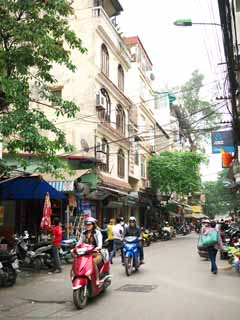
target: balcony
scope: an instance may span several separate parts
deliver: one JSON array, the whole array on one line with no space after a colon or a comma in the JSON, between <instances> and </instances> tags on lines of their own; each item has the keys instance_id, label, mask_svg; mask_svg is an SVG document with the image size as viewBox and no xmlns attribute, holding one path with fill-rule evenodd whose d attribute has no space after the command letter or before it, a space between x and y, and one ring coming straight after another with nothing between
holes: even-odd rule
<instances>
[{"instance_id":1,"label":"balcony","mask_svg":"<svg viewBox=\"0 0 240 320\"><path fill-rule=\"evenodd\" d=\"M130 56L128 52L128 50L120 34L119 26L117 25L116 21L116 17L114 17L110 18L110 17L106 12L102 6L98 6L93 8L93 17L95 17L97 25L98 25L98 31L110 39L112 43L117 51L117 52L130 66Z\"/></svg>"}]
</instances>

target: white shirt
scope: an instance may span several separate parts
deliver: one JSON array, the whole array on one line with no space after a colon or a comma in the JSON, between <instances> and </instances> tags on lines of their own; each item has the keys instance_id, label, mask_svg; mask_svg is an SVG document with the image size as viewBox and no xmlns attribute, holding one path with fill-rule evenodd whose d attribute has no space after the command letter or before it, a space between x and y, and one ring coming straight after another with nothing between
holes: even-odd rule
<instances>
[{"instance_id":1,"label":"white shirt","mask_svg":"<svg viewBox=\"0 0 240 320\"><path fill-rule=\"evenodd\" d=\"M124 234L124 229L122 225L120 224L116 224L115 226L114 224L112 231L113 235L113 239L123 240Z\"/></svg>"}]
</instances>

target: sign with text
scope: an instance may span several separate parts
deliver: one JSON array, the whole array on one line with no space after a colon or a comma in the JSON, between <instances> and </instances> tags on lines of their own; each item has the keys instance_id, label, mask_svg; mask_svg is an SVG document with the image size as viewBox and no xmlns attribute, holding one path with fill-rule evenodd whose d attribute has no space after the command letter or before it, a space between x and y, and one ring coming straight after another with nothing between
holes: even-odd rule
<instances>
[{"instance_id":1,"label":"sign with text","mask_svg":"<svg viewBox=\"0 0 240 320\"><path fill-rule=\"evenodd\" d=\"M212 145L212 153L216 154L221 152L223 150L230 153L234 152L233 137L232 130L227 130L229 131L215 131L211 133Z\"/></svg>"}]
</instances>

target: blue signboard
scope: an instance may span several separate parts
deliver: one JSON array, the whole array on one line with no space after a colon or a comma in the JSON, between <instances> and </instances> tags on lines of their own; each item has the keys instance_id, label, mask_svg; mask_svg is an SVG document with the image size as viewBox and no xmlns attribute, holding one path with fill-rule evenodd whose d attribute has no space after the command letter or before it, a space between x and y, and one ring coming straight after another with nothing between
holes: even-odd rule
<instances>
[{"instance_id":1,"label":"blue signboard","mask_svg":"<svg viewBox=\"0 0 240 320\"><path fill-rule=\"evenodd\" d=\"M229 131L216 131L211 133L212 143L212 153L216 154L217 153L221 153L222 150L227 151L225 152L233 153L234 151L233 139L232 130L227 130Z\"/></svg>"}]
</instances>

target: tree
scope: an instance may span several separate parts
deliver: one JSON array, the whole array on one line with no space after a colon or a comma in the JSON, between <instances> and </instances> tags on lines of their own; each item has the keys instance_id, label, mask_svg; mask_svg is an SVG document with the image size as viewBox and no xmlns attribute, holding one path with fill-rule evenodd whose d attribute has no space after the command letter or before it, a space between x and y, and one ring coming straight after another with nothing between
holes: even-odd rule
<instances>
[{"instance_id":1,"label":"tree","mask_svg":"<svg viewBox=\"0 0 240 320\"><path fill-rule=\"evenodd\" d=\"M56 155L57 151L70 152L73 147L67 144L64 133L51 122L45 115L44 108L53 108L56 116L63 115L67 117L74 117L79 107L73 102L64 100L58 95L52 91L52 86L57 83L52 71L54 63L65 67L74 72L76 68L71 59L71 50L76 49L82 53L86 51L77 35L69 28L68 17L74 13L69 0L0 0L0 133L6 150L15 156L25 153L36 156L39 161L38 170L49 172L53 171L62 166L62 162ZM33 97L32 90L33 85L38 91L38 98ZM26 162L20 157L22 166L26 167ZM63 44L68 50L64 49Z\"/></svg>"},{"instance_id":2,"label":"tree","mask_svg":"<svg viewBox=\"0 0 240 320\"><path fill-rule=\"evenodd\" d=\"M226 185L226 182L227 170L223 170L219 175L217 180L215 181L208 181L203 184L203 193L205 194L206 198L206 202L204 207L205 211L205 214L209 216L210 218L214 218L217 215L224 215L231 211L235 209L236 205L235 193L230 190Z\"/></svg>"},{"instance_id":3,"label":"tree","mask_svg":"<svg viewBox=\"0 0 240 320\"><path fill-rule=\"evenodd\" d=\"M208 134L211 128L215 127L217 122L221 118L220 114L216 111L216 107L213 103L208 101L201 98L201 90L203 86L204 75L197 70L195 70L192 74L191 78L180 88L181 93L180 97L181 107L175 105L173 107L179 121L181 130L183 134L188 140L190 144L192 152L199 149L204 139ZM206 129L210 128L209 130Z\"/></svg>"},{"instance_id":4,"label":"tree","mask_svg":"<svg viewBox=\"0 0 240 320\"><path fill-rule=\"evenodd\" d=\"M201 187L201 183L199 169L201 163L204 159L202 155L194 152L185 152L171 151L173 152L166 151L168 152L163 152L159 155L156 155L151 158L148 165L148 172L151 183L152 188L155 190L159 189L160 192L170 194L174 192L178 194L187 195L194 192L199 190Z\"/></svg>"}]
</instances>

